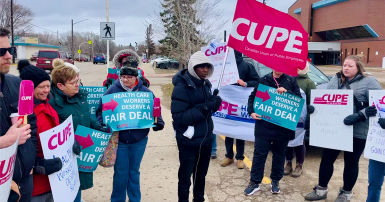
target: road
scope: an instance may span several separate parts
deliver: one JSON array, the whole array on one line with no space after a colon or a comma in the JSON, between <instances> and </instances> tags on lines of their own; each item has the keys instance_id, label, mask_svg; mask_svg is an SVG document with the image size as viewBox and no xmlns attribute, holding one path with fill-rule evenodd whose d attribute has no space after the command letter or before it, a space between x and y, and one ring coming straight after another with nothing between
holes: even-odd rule
<instances>
[{"instance_id":1,"label":"road","mask_svg":"<svg viewBox=\"0 0 385 202\"><path fill-rule=\"evenodd\" d=\"M270 192L270 184L261 184L261 191L256 193L254 196L247 197L242 193L248 184L250 176L250 168L240 170L233 164L223 169L220 165L221 161L225 159L225 151L224 140L219 136L217 137L218 149L218 158L211 161L206 184L206 201L214 202L256 202L260 201L269 202L293 202L304 201L303 196L312 190L313 186L317 184L318 180L318 171L322 149L308 146L304 166L304 174L298 178L293 178L286 175L281 181L281 194L273 196ZM165 129L160 132L150 132L148 145L141 166L141 178L142 202L177 201L177 173L179 165L178 156L178 152L175 140L170 110L162 107L162 115L166 123ZM83 199L87 202L104 202L109 201L112 188L112 184L113 168L105 168L99 167L94 174L94 187L82 193ZM89 63L75 63L81 71L80 75L82 82L85 86L100 86L106 76L106 65L95 65ZM361 202L366 200L368 180L368 159L362 157L359 164L360 168L358 180L354 189L354 194L352 202ZM141 66L144 71L146 76L151 82L151 89L157 97L161 97L162 93L160 85L171 82L171 75L157 75L148 63ZM343 154L341 154L334 165L335 171L329 185L329 189L328 202L334 201L337 196L339 188L343 185L342 179L343 163ZM245 149L245 156L251 160L253 156L253 142L247 142ZM265 175L269 177L271 168L271 153L266 164ZM330 75L338 71L338 68L321 67L321 69ZM380 75L381 79L385 78L382 70L375 71L371 70L375 76ZM17 75L16 67L11 67L11 73ZM383 199L380 201L385 201L385 191L382 191Z\"/></svg>"}]
</instances>

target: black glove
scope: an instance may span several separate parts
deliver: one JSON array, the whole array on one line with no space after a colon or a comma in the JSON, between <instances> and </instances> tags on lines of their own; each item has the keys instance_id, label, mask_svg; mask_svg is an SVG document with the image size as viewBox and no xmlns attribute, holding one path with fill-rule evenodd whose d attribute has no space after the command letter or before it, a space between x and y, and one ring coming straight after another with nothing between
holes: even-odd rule
<instances>
[{"instance_id":1,"label":"black glove","mask_svg":"<svg viewBox=\"0 0 385 202\"><path fill-rule=\"evenodd\" d=\"M215 110L216 104L215 99L211 99L213 100L209 100L204 103L200 104L197 104L195 107L200 110L203 114L205 116L206 116L210 113L214 112Z\"/></svg>"},{"instance_id":2,"label":"black glove","mask_svg":"<svg viewBox=\"0 0 385 202\"><path fill-rule=\"evenodd\" d=\"M307 109L308 114L310 114L314 113L315 109L314 106L310 105L309 106L308 104Z\"/></svg>"},{"instance_id":3,"label":"black glove","mask_svg":"<svg viewBox=\"0 0 385 202\"><path fill-rule=\"evenodd\" d=\"M377 112L377 110L375 106L368 106L370 107L366 107L365 110L365 114L368 118L371 117L376 116Z\"/></svg>"},{"instance_id":4,"label":"black glove","mask_svg":"<svg viewBox=\"0 0 385 202\"><path fill-rule=\"evenodd\" d=\"M216 101L217 100L214 99L206 101L205 106L206 106L208 111L213 112L215 110L216 106Z\"/></svg>"},{"instance_id":5,"label":"black glove","mask_svg":"<svg viewBox=\"0 0 385 202\"><path fill-rule=\"evenodd\" d=\"M73 148L73 153L77 155L79 155L81 151L80 145L76 139L75 138L73 146L72 150Z\"/></svg>"},{"instance_id":6,"label":"black glove","mask_svg":"<svg viewBox=\"0 0 385 202\"><path fill-rule=\"evenodd\" d=\"M54 158L56 159L39 159L36 161L35 170L36 173L44 175L49 175L61 170L62 166L62 162L60 158L58 157Z\"/></svg>"},{"instance_id":7,"label":"black glove","mask_svg":"<svg viewBox=\"0 0 385 202\"><path fill-rule=\"evenodd\" d=\"M308 116L307 115L304 127L305 130L309 130L310 128L310 117Z\"/></svg>"},{"instance_id":8,"label":"black glove","mask_svg":"<svg viewBox=\"0 0 385 202\"><path fill-rule=\"evenodd\" d=\"M213 100L215 100L216 104L215 103L215 108L214 113L216 110L217 112L220 107L222 102L222 100L220 96L213 96Z\"/></svg>"},{"instance_id":9,"label":"black glove","mask_svg":"<svg viewBox=\"0 0 385 202\"><path fill-rule=\"evenodd\" d=\"M107 87L113 84L113 80L111 78L107 78L107 79L104 86Z\"/></svg>"},{"instance_id":10,"label":"black glove","mask_svg":"<svg viewBox=\"0 0 385 202\"><path fill-rule=\"evenodd\" d=\"M153 127L153 131L159 131L164 129L164 125L163 125L159 123L154 123L155 127Z\"/></svg>"},{"instance_id":11,"label":"black glove","mask_svg":"<svg viewBox=\"0 0 385 202\"><path fill-rule=\"evenodd\" d=\"M381 127L381 128L385 129L385 118L380 118L378 122Z\"/></svg>"},{"instance_id":12,"label":"black glove","mask_svg":"<svg viewBox=\"0 0 385 202\"><path fill-rule=\"evenodd\" d=\"M361 121L365 121L366 119L363 113L362 112L358 112L348 116L344 119L344 124L347 125L352 125Z\"/></svg>"}]
</instances>

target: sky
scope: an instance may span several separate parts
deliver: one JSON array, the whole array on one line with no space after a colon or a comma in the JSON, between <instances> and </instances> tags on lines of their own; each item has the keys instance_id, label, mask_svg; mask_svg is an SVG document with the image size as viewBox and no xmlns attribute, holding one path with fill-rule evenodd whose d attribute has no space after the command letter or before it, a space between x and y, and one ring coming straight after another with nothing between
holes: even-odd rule
<instances>
[{"instance_id":1,"label":"sky","mask_svg":"<svg viewBox=\"0 0 385 202\"><path fill-rule=\"evenodd\" d=\"M33 32L44 32L48 30L62 34L71 30L71 18L75 23L87 19L87 20L74 25L74 32L87 32L100 33L100 22L106 22L106 1L102 0L22 0L15 0L19 3L29 8L35 13L35 17L31 23L42 28L34 27ZM150 22L151 16L153 16L161 11L159 0L109 0L109 22L115 22L116 32L116 37L115 42L120 45L128 45L143 42L145 38L146 22ZM226 30L228 34L231 29L231 24L235 10L237 0L221 0L216 9L223 10L223 20L228 20L222 31ZM267 5L283 12L287 13L289 7L297 0L266 0Z\"/></svg>"}]
</instances>

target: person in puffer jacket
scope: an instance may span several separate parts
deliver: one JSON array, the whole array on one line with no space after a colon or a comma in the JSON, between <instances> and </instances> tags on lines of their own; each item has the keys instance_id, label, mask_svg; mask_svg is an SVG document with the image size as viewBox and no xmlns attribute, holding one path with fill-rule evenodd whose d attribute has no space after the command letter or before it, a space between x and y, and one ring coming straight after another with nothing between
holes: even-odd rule
<instances>
[{"instance_id":1,"label":"person in puffer jacket","mask_svg":"<svg viewBox=\"0 0 385 202\"><path fill-rule=\"evenodd\" d=\"M179 151L179 157L180 165L178 173L178 202L188 202L189 198L189 189L191 185L191 176L194 171L193 188L193 192L194 202L204 202L205 179L209 165L211 153L211 147L213 136L213 127L212 114L218 110L222 101L220 97L216 95L213 96L211 90L211 84L208 78L212 76L214 70L213 66L205 55L200 50L191 56L188 65L188 69L181 70L173 78L173 83L174 87L171 98L171 110L176 138Z\"/></svg>"},{"instance_id":2,"label":"person in puffer jacket","mask_svg":"<svg viewBox=\"0 0 385 202\"><path fill-rule=\"evenodd\" d=\"M369 124L369 117L375 116L378 112L374 106L369 106L369 90L380 90L382 89L378 81L373 77L367 77L364 73L364 65L360 58L363 56L351 55L345 59L342 70L333 77L328 84L327 89L340 90L353 90L354 100L353 114L346 117L343 124L348 125L353 125L353 152L344 152L344 161L343 186L340 190L336 202L346 202L350 201L353 195L352 190L357 180L359 171L359 161L365 147ZM320 165L319 174L319 180L318 185L314 187L313 191L305 196L305 200L313 201L318 200L323 200L327 198L328 188L328 184L333 174L333 165L341 151L324 148ZM369 177L370 175L370 164L369 166ZM310 113L315 110L311 110Z\"/></svg>"}]
</instances>

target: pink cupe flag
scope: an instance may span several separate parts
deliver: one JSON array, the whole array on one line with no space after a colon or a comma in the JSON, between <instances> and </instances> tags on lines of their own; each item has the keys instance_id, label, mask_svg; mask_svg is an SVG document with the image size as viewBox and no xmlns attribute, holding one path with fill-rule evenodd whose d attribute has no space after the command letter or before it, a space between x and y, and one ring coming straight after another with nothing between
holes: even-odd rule
<instances>
[{"instance_id":1,"label":"pink cupe flag","mask_svg":"<svg viewBox=\"0 0 385 202\"><path fill-rule=\"evenodd\" d=\"M20 85L19 97L18 110L19 116L24 116L24 119L23 124L27 124L27 116L33 114L34 102L34 85L32 81L28 80L23 80Z\"/></svg>"}]
</instances>

